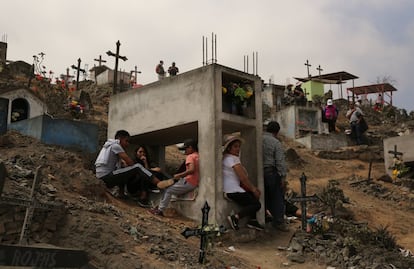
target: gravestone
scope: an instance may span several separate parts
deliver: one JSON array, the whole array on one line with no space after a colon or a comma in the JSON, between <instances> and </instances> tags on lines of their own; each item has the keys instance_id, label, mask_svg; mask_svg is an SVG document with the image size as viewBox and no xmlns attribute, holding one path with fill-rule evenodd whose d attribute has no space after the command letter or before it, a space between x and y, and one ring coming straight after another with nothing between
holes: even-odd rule
<instances>
[{"instance_id":1,"label":"gravestone","mask_svg":"<svg viewBox=\"0 0 414 269\"><path fill-rule=\"evenodd\" d=\"M63 207L63 204L51 202L41 203L36 199L35 195L40 185L41 177L41 165L37 168L30 195L30 199L21 199L2 195L4 185L7 175L7 171L3 163L0 163L0 204L16 205L21 206L26 206L26 213L23 226L21 232L19 245L14 245L0 244L0 268L4 266L19 267L23 266L27 267L42 268L83 268L88 262L88 257L85 251L74 249L68 249L56 247L48 247L26 246L28 234L33 215L35 209L59 209Z\"/></svg>"}]
</instances>

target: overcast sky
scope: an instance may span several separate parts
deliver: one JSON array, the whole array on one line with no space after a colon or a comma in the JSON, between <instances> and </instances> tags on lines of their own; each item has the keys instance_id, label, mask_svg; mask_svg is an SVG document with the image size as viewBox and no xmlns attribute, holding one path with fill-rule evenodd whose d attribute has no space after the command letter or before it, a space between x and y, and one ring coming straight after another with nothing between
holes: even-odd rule
<instances>
[{"instance_id":1,"label":"overcast sky","mask_svg":"<svg viewBox=\"0 0 414 269\"><path fill-rule=\"evenodd\" d=\"M0 37L8 43L8 60L22 60L32 64L34 54L45 53L43 64L57 75L63 74L73 64L77 65L77 59L81 57L83 69L87 63L89 69L98 63L93 60L102 55L108 67L114 68L114 58L106 55L106 51L116 52L116 41L121 41L120 54L129 58L126 62L120 61L120 69L127 71L133 70L136 65L142 73L138 77L138 83L145 84L156 81L155 66L160 60L164 60L166 68L175 60L182 73L202 66L202 36L208 37L208 53L211 57L211 33L217 35L217 59L220 64L243 71L244 55L249 56L251 74L253 52L258 52L258 75L266 82L271 81L277 84L295 83L294 77L307 77L305 62L309 59L311 75L318 75L316 68L320 65L324 73L345 71L360 77L354 82L356 87L376 83L379 78L391 76L398 91L394 93L394 105L409 111L414 110L414 92L412 80L414 76L414 0L261 0L256 1L238 0L177 0L173 1L163 0L152 1L136 0L44 0L40 1L26 0L2 0L1 4ZM352 81L343 85L345 97L347 87L352 87ZM332 86L334 94L338 94L338 86Z\"/></svg>"}]
</instances>

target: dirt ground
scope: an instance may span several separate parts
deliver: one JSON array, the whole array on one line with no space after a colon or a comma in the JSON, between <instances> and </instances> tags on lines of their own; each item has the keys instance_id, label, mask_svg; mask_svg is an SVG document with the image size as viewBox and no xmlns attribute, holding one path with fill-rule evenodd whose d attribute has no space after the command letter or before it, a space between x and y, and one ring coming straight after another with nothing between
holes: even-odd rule
<instances>
[{"instance_id":1,"label":"dirt ground","mask_svg":"<svg viewBox=\"0 0 414 269\"><path fill-rule=\"evenodd\" d=\"M246 268L326 268L326 264L316 259L309 259L304 264L290 262L287 258L288 252L282 249L287 247L294 232L300 229L300 220L295 220L289 224L291 233L278 233L267 227L265 231L256 233L256 239L245 243L238 243L229 239L229 234L215 240L215 244L207 254L208 266L200 267L197 263L199 238L184 239L180 234L185 227L197 227L197 223L179 216L173 210L169 217L155 217L132 201L117 200L102 189L94 177L92 171L85 169L85 159L81 153L42 144L31 138L22 136L17 133L7 133L7 139L11 142L8 147L0 147L1 158L10 172L18 165L26 163L25 169L34 169L38 163L32 161L44 158L47 165L44 173L49 176L45 181L58 189L59 200L65 200L68 213L64 222L58 229L50 243L61 246L85 249L90 254L92 262L98 268L156 268L182 268L179 263L185 261L189 268ZM328 180L335 179L339 181L346 197L349 197L350 203L346 205L354 214L355 221L367 222L370 227L375 228L386 225L396 238L399 245L406 249L414 249L414 229L411 224L414 220L414 212L409 203L384 200L365 193L351 186L349 178L354 177L367 178L369 164L358 160L345 161L318 159L314 153L292 142L284 141L287 147L294 148L305 163L300 167L290 168L288 177L289 187L299 193L301 173L305 173L307 177L307 193L311 195L327 185ZM385 173L384 163L373 163L371 177L375 180ZM403 193L399 187L389 183L375 181ZM5 192L13 190L13 182L19 181L12 179L6 185ZM136 229L139 236L132 236L132 226ZM28 159L32 160L31 164L27 164ZM136 267L138 262L143 267ZM174 249L172 253L168 253L170 249Z\"/></svg>"}]
</instances>

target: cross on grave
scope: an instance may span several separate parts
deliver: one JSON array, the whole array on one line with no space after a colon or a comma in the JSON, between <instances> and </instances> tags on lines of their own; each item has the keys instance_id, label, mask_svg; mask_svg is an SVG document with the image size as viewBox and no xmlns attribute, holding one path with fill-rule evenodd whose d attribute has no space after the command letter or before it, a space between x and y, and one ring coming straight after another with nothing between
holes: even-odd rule
<instances>
[{"instance_id":1,"label":"cross on grave","mask_svg":"<svg viewBox=\"0 0 414 269\"><path fill-rule=\"evenodd\" d=\"M130 71L132 76L133 72L134 74L134 84L137 84L137 74L142 74L140 73L142 72L137 70L137 66L135 64L135 69Z\"/></svg>"},{"instance_id":2,"label":"cross on grave","mask_svg":"<svg viewBox=\"0 0 414 269\"><path fill-rule=\"evenodd\" d=\"M321 76L321 71L323 71L323 70L319 64L318 68L316 68L319 72L319 76Z\"/></svg>"},{"instance_id":3,"label":"cross on grave","mask_svg":"<svg viewBox=\"0 0 414 269\"><path fill-rule=\"evenodd\" d=\"M118 40L116 44L117 48L116 49L116 54L110 51L108 51L105 53L109 56L111 56L115 57L115 66L114 75L113 90L113 94L115 94L117 90L117 82L118 64L119 58L126 62L127 58L126 56L121 56L119 55L120 41Z\"/></svg>"},{"instance_id":4,"label":"cross on grave","mask_svg":"<svg viewBox=\"0 0 414 269\"><path fill-rule=\"evenodd\" d=\"M36 170L35 177L32 186L30 199L20 199L12 197L2 196L2 192L7 175L7 171L4 164L1 161L0 166L0 204L16 205L21 206L27 206L26 214L20 237L19 245L10 245L0 244L0 267L4 266L19 267L46 268L85 268L84 266L88 264L88 256L85 251L76 249L68 249L57 247L38 247L21 245L23 243L27 243L27 237L33 214L34 209L61 209L64 204L50 202L46 203L41 203L35 198L35 194L37 191L40 184L41 170L41 165Z\"/></svg>"},{"instance_id":5,"label":"cross on grave","mask_svg":"<svg viewBox=\"0 0 414 269\"><path fill-rule=\"evenodd\" d=\"M66 76L65 74L61 74L60 77L64 82L65 83L65 87L68 88L69 82L70 79L74 77L75 76L70 75L69 72L70 69L68 67L66 70Z\"/></svg>"},{"instance_id":6,"label":"cross on grave","mask_svg":"<svg viewBox=\"0 0 414 269\"><path fill-rule=\"evenodd\" d=\"M306 182L307 178L305 174L303 172L300 178L301 184L301 196L299 197L295 197L290 199L290 201L296 202L300 202L301 204L301 216L302 226L302 230L306 230L307 221L306 217L307 213L307 202L310 201L315 201L320 200L318 196L315 194L311 196L306 196Z\"/></svg>"},{"instance_id":7,"label":"cross on grave","mask_svg":"<svg viewBox=\"0 0 414 269\"><path fill-rule=\"evenodd\" d=\"M186 228L181 234L186 238L193 236L200 236L200 249L199 258L198 263L203 264L204 262L206 249L208 244L208 236L211 235L219 236L221 232L222 233L226 231L223 225L219 226L213 225L208 224L208 216L210 209L210 207L206 201L202 209L202 222L201 227L197 228Z\"/></svg>"},{"instance_id":8,"label":"cross on grave","mask_svg":"<svg viewBox=\"0 0 414 269\"><path fill-rule=\"evenodd\" d=\"M77 67L74 65L71 66L73 70L74 68L77 72L76 86L76 90L79 90L79 76L80 72L86 73L84 72L86 72L85 69L81 69L80 67L81 61L80 57L78 60L78 65Z\"/></svg>"},{"instance_id":9,"label":"cross on grave","mask_svg":"<svg viewBox=\"0 0 414 269\"><path fill-rule=\"evenodd\" d=\"M35 196L39 188L41 180L41 165L36 170L35 176L33 181L29 199L21 199L12 197L4 196L0 191L0 205L1 204L24 206L26 207L26 212L25 217L22 228L19 241L20 244L27 244L28 238L29 229L32 221L33 214L35 209L56 210L61 209L64 205L61 203L53 202L49 202L43 203L37 200ZM6 176L6 172L3 162L0 165L0 190L1 192L3 188Z\"/></svg>"},{"instance_id":10,"label":"cross on grave","mask_svg":"<svg viewBox=\"0 0 414 269\"><path fill-rule=\"evenodd\" d=\"M102 59L102 57L103 56L99 55L99 59L94 59L94 61L96 61L100 64L97 66L101 66L102 63L106 63L107 61Z\"/></svg>"},{"instance_id":11,"label":"cross on grave","mask_svg":"<svg viewBox=\"0 0 414 269\"><path fill-rule=\"evenodd\" d=\"M394 150L392 151L388 151L389 154L393 154L393 158L398 158L398 156L402 156L403 154L402 152L398 152L397 149L397 145L394 145Z\"/></svg>"},{"instance_id":12,"label":"cross on grave","mask_svg":"<svg viewBox=\"0 0 414 269\"><path fill-rule=\"evenodd\" d=\"M309 78L311 76L309 72L309 67L311 67L311 63L310 65L308 60L305 61L307 62L303 65L307 66L307 73Z\"/></svg>"}]
</instances>

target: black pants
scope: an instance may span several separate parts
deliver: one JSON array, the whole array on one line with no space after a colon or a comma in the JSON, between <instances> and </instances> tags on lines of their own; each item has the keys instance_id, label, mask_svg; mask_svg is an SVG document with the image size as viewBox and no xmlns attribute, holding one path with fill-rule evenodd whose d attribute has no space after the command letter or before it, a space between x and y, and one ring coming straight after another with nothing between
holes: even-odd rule
<instances>
[{"instance_id":1,"label":"black pants","mask_svg":"<svg viewBox=\"0 0 414 269\"><path fill-rule=\"evenodd\" d=\"M245 192L241 193L237 192L238 193L227 193L227 197L235 202L242 207L239 213L238 214L240 219L246 216L250 217L250 219L256 219L256 212L261 209L261 204L252 193L248 192Z\"/></svg>"},{"instance_id":2,"label":"black pants","mask_svg":"<svg viewBox=\"0 0 414 269\"><path fill-rule=\"evenodd\" d=\"M124 168L118 169L105 176L101 178L105 183L108 188L111 188L115 186L119 186L120 190L123 191L125 185L126 185L130 193L135 193L143 187L143 184L150 184L153 174L142 166L141 164L134 164L136 165L126 167ZM146 181L148 183L142 183Z\"/></svg>"}]
</instances>

